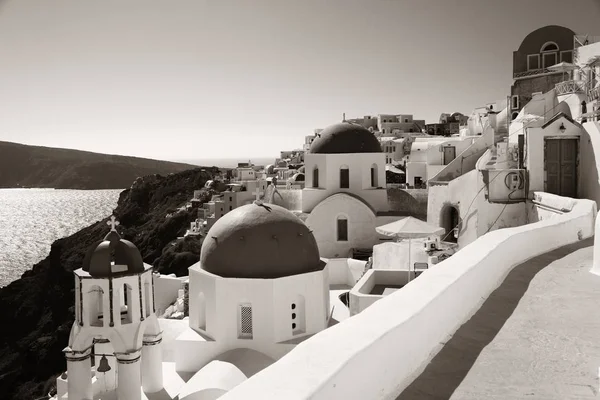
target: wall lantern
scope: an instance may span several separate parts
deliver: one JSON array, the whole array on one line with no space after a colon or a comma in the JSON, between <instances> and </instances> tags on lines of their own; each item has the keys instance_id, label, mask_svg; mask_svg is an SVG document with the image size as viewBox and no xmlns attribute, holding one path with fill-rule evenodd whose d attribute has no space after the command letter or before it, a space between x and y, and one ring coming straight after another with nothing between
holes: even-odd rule
<instances>
[{"instance_id":1,"label":"wall lantern","mask_svg":"<svg viewBox=\"0 0 600 400\"><path fill-rule=\"evenodd\" d=\"M564 125L564 123L561 123L560 127L559 128L560 132L563 133L567 130L566 129Z\"/></svg>"}]
</instances>

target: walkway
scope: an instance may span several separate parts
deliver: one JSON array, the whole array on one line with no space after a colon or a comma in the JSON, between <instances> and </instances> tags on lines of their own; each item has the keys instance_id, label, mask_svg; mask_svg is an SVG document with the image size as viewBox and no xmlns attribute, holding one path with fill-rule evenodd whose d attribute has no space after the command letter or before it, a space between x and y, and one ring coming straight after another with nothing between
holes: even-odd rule
<instances>
[{"instance_id":1,"label":"walkway","mask_svg":"<svg viewBox=\"0 0 600 400\"><path fill-rule=\"evenodd\" d=\"M545 254L515 267L499 288L493 292L474 316L461 327L434 358L424 371L396 400L450 399L455 400L515 400L530 399L557 400L574 399L581 400L597 398L600 361L600 277L589 273L592 261L593 238Z\"/></svg>"}]
</instances>

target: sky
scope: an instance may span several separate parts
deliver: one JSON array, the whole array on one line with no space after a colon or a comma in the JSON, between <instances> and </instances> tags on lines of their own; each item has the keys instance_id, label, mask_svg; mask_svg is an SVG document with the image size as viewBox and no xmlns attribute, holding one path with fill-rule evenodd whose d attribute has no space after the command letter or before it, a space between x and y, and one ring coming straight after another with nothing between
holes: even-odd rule
<instances>
[{"instance_id":1,"label":"sky","mask_svg":"<svg viewBox=\"0 0 600 400\"><path fill-rule=\"evenodd\" d=\"M229 158L278 157L279 151L301 148L305 135L343 119L383 113L414 114L414 118L436 123L441 112L469 112L474 108L506 97L510 92L513 53L528 33L546 25L561 25L583 34L600 35L600 0L293 0L0 0L0 140L39 145L170 160Z\"/></svg>"}]
</instances>

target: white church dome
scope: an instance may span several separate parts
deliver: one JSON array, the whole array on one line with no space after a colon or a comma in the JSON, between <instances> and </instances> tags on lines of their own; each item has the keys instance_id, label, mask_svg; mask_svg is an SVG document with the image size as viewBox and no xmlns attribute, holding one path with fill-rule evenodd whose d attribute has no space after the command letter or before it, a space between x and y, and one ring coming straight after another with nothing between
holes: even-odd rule
<instances>
[{"instance_id":1,"label":"white church dome","mask_svg":"<svg viewBox=\"0 0 600 400\"><path fill-rule=\"evenodd\" d=\"M222 277L239 278L272 279L321 270L325 265L320 259L317 243L312 233L304 223L290 211L277 205L252 203L232 210L219 219L207 233L202 246L199 266L206 271Z\"/></svg>"}]
</instances>

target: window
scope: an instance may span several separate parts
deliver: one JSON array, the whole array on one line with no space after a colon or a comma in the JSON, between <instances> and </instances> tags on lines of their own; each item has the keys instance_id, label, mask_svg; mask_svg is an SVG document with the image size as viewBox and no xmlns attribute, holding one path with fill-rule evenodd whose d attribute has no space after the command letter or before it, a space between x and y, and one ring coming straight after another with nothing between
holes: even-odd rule
<instances>
[{"instance_id":1,"label":"window","mask_svg":"<svg viewBox=\"0 0 600 400\"><path fill-rule=\"evenodd\" d=\"M319 186L319 171L318 167L315 167L313 170L313 188L318 188Z\"/></svg>"},{"instance_id":2,"label":"window","mask_svg":"<svg viewBox=\"0 0 600 400\"><path fill-rule=\"evenodd\" d=\"M337 222L337 240L340 241L348 241L348 222L346 218L344 217L338 217Z\"/></svg>"},{"instance_id":3,"label":"window","mask_svg":"<svg viewBox=\"0 0 600 400\"><path fill-rule=\"evenodd\" d=\"M517 117L519 113L515 111L516 112L513 112L511 116L511 120L517 119L515 118Z\"/></svg>"},{"instance_id":4,"label":"window","mask_svg":"<svg viewBox=\"0 0 600 400\"><path fill-rule=\"evenodd\" d=\"M559 49L557 44L553 42L546 42L542 47L540 52L547 52L556 51Z\"/></svg>"},{"instance_id":5,"label":"window","mask_svg":"<svg viewBox=\"0 0 600 400\"><path fill-rule=\"evenodd\" d=\"M347 166L342 166L340 170L340 188L349 188L349 170Z\"/></svg>"},{"instance_id":6,"label":"window","mask_svg":"<svg viewBox=\"0 0 600 400\"><path fill-rule=\"evenodd\" d=\"M527 70L535 70L540 69L540 55L538 54L531 54L527 56Z\"/></svg>"},{"instance_id":7,"label":"window","mask_svg":"<svg viewBox=\"0 0 600 400\"><path fill-rule=\"evenodd\" d=\"M376 164L372 164L370 171L371 175L371 187L378 187L378 183L377 176L378 173Z\"/></svg>"},{"instance_id":8,"label":"window","mask_svg":"<svg viewBox=\"0 0 600 400\"><path fill-rule=\"evenodd\" d=\"M382 133L384 133L385 135L386 131L385 129L386 128L382 129Z\"/></svg>"},{"instance_id":9,"label":"window","mask_svg":"<svg viewBox=\"0 0 600 400\"><path fill-rule=\"evenodd\" d=\"M511 98L512 109L518 109L519 107L519 96L517 95L513 95Z\"/></svg>"},{"instance_id":10,"label":"window","mask_svg":"<svg viewBox=\"0 0 600 400\"><path fill-rule=\"evenodd\" d=\"M561 62L572 63L573 61L573 51L571 50L567 50L569 51L562 51L560 52L560 56Z\"/></svg>"},{"instance_id":11,"label":"window","mask_svg":"<svg viewBox=\"0 0 600 400\"><path fill-rule=\"evenodd\" d=\"M229 211L231 211L233 207L231 206L229 206Z\"/></svg>"},{"instance_id":12,"label":"window","mask_svg":"<svg viewBox=\"0 0 600 400\"><path fill-rule=\"evenodd\" d=\"M556 64L557 64L557 54L558 53L555 52L551 53L544 53L543 56L543 62L544 68L547 68Z\"/></svg>"},{"instance_id":13,"label":"window","mask_svg":"<svg viewBox=\"0 0 600 400\"><path fill-rule=\"evenodd\" d=\"M250 304L241 304L239 307L239 338L252 339L253 335L252 305Z\"/></svg>"},{"instance_id":14,"label":"window","mask_svg":"<svg viewBox=\"0 0 600 400\"><path fill-rule=\"evenodd\" d=\"M407 119L406 117L404 120L405 123L408 123L409 121L408 117Z\"/></svg>"}]
</instances>

